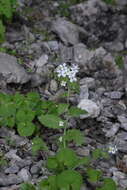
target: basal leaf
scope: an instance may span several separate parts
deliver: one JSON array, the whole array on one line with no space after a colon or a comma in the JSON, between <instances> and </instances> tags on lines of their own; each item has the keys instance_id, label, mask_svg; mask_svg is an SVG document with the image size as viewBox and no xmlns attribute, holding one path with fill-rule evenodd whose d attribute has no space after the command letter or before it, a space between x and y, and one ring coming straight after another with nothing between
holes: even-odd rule
<instances>
[{"instance_id":1,"label":"basal leaf","mask_svg":"<svg viewBox=\"0 0 127 190\"><path fill-rule=\"evenodd\" d=\"M99 170L95 170L91 168L88 168L87 171L88 180L91 182L98 182L96 181L100 180L101 176L102 176L102 172Z\"/></svg>"},{"instance_id":2,"label":"basal leaf","mask_svg":"<svg viewBox=\"0 0 127 190\"><path fill-rule=\"evenodd\" d=\"M18 123L17 129L20 136L30 136L34 133L35 129L35 125L34 124L30 122L25 122L27 123L23 122L20 122L22 123Z\"/></svg>"},{"instance_id":3,"label":"basal leaf","mask_svg":"<svg viewBox=\"0 0 127 190\"><path fill-rule=\"evenodd\" d=\"M69 189L76 190L80 190L82 183L82 177L77 171L71 170L66 170L64 171L60 174L57 176L57 185L59 189L65 188L66 190L69 186Z\"/></svg>"},{"instance_id":4,"label":"basal leaf","mask_svg":"<svg viewBox=\"0 0 127 190\"><path fill-rule=\"evenodd\" d=\"M66 112L67 112L69 105L64 103L60 103L62 104L59 104L57 110L58 108L58 114L60 115Z\"/></svg>"},{"instance_id":5,"label":"basal leaf","mask_svg":"<svg viewBox=\"0 0 127 190\"><path fill-rule=\"evenodd\" d=\"M41 123L42 124L47 127L50 128L59 129L63 127L65 126L60 126L60 124L61 120L64 124L64 120L63 122L60 117L58 117L55 115L49 114L45 114L47 115L42 115L38 117L38 118Z\"/></svg>"},{"instance_id":6,"label":"basal leaf","mask_svg":"<svg viewBox=\"0 0 127 190\"><path fill-rule=\"evenodd\" d=\"M38 151L43 150L48 150L48 148L45 143L42 139L43 138L37 137L35 137L32 141L32 150L33 154L36 154Z\"/></svg>"},{"instance_id":7,"label":"basal leaf","mask_svg":"<svg viewBox=\"0 0 127 190\"><path fill-rule=\"evenodd\" d=\"M105 178L104 181L104 183L102 187L101 188L97 188L97 190L117 190L117 187L115 182L110 178Z\"/></svg>"},{"instance_id":8,"label":"basal leaf","mask_svg":"<svg viewBox=\"0 0 127 190\"><path fill-rule=\"evenodd\" d=\"M72 149L67 148L64 148L60 149L61 150L57 153L56 157L59 163L64 163L62 164L68 168L72 168L76 166L74 165L77 165L78 159L77 155L75 153Z\"/></svg>"},{"instance_id":9,"label":"basal leaf","mask_svg":"<svg viewBox=\"0 0 127 190\"><path fill-rule=\"evenodd\" d=\"M77 117L81 115L82 114L87 114L88 112L77 107L72 106L69 110L69 115L73 117Z\"/></svg>"},{"instance_id":10,"label":"basal leaf","mask_svg":"<svg viewBox=\"0 0 127 190\"><path fill-rule=\"evenodd\" d=\"M47 163L47 167L50 169L56 169L58 167L58 163L56 159L56 157L50 157L49 159L48 157Z\"/></svg>"},{"instance_id":11,"label":"basal leaf","mask_svg":"<svg viewBox=\"0 0 127 190\"><path fill-rule=\"evenodd\" d=\"M84 143L84 137L81 132L80 130L75 129L71 129L69 130L68 130L66 134L63 138L68 142L73 141L78 145L80 145Z\"/></svg>"}]
</instances>

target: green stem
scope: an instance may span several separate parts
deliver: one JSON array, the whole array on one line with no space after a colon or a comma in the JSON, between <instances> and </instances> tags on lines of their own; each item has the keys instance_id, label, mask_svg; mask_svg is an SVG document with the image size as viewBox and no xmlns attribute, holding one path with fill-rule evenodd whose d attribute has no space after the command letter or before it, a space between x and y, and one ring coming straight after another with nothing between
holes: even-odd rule
<instances>
[{"instance_id":1,"label":"green stem","mask_svg":"<svg viewBox=\"0 0 127 190\"><path fill-rule=\"evenodd\" d=\"M64 129L64 133L63 136L65 136L67 131L67 127L69 119L68 114L68 109L67 107L67 111L66 124ZM70 90L68 86L67 100L67 104L69 104ZM63 143L64 148L66 148L66 140L64 138Z\"/></svg>"}]
</instances>

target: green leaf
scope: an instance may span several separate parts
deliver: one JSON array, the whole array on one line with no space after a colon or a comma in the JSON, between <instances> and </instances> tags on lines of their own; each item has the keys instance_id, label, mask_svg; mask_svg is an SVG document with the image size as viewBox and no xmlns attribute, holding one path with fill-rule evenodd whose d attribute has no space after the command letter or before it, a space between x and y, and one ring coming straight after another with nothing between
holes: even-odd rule
<instances>
[{"instance_id":1,"label":"green leaf","mask_svg":"<svg viewBox=\"0 0 127 190\"><path fill-rule=\"evenodd\" d=\"M50 169L56 169L58 167L58 163L56 159L56 157L50 157L49 159L48 157L47 163L47 167Z\"/></svg>"},{"instance_id":2,"label":"green leaf","mask_svg":"<svg viewBox=\"0 0 127 190\"><path fill-rule=\"evenodd\" d=\"M35 186L29 183L23 183L22 185L21 183L20 190L36 190Z\"/></svg>"},{"instance_id":3,"label":"green leaf","mask_svg":"<svg viewBox=\"0 0 127 190\"><path fill-rule=\"evenodd\" d=\"M60 122L62 121L63 123L64 121L60 119L62 118L55 116L57 115L47 114L46 115L42 115L38 117L38 118L41 123L42 124L47 127L49 128L58 129L59 129L65 126L65 124L64 122L64 126L60 126Z\"/></svg>"},{"instance_id":4,"label":"green leaf","mask_svg":"<svg viewBox=\"0 0 127 190\"><path fill-rule=\"evenodd\" d=\"M29 121L29 122L33 120L35 116L35 112L30 109L22 109L18 110L18 111L16 115L16 118L17 122L25 122Z\"/></svg>"},{"instance_id":5,"label":"green leaf","mask_svg":"<svg viewBox=\"0 0 127 190\"><path fill-rule=\"evenodd\" d=\"M13 117L9 117L7 120L7 126L12 127L14 127L15 123L15 118Z\"/></svg>"},{"instance_id":6,"label":"green leaf","mask_svg":"<svg viewBox=\"0 0 127 190\"><path fill-rule=\"evenodd\" d=\"M82 176L76 171L70 170L66 170L64 171L60 174L57 176L57 185L59 189L63 189L67 190L65 189L69 190L71 189L74 190L80 190L82 183Z\"/></svg>"},{"instance_id":7,"label":"green leaf","mask_svg":"<svg viewBox=\"0 0 127 190\"><path fill-rule=\"evenodd\" d=\"M93 159L97 159L102 158L108 159L109 158L109 154L106 152L100 149L96 149L92 151L92 155Z\"/></svg>"},{"instance_id":8,"label":"green leaf","mask_svg":"<svg viewBox=\"0 0 127 190\"><path fill-rule=\"evenodd\" d=\"M11 19L12 17L12 9L11 5L10 0L5 0L7 1L3 0L0 0L0 14L1 16L5 16L7 19Z\"/></svg>"},{"instance_id":9,"label":"green leaf","mask_svg":"<svg viewBox=\"0 0 127 190\"><path fill-rule=\"evenodd\" d=\"M92 151L92 155L93 159L99 159L101 156L101 149L96 149Z\"/></svg>"},{"instance_id":10,"label":"green leaf","mask_svg":"<svg viewBox=\"0 0 127 190\"><path fill-rule=\"evenodd\" d=\"M69 105L67 104L62 103L58 105L58 114L60 115L66 112L67 112Z\"/></svg>"},{"instance_id":11,"label":"green leaf","mask_svg":"<svg viewBox=\"0 0 127 190\"><path fill-rule=\"evenodd\" d=\"M110 178L105 178L104 181L104 183L102 187L100 188L95 189L97 190L117 190L117 187L115 182Z\"/></svg>"},{"instance_id":12,"label":"green leaf","mask_svg":"<svg viewBox=\"0 0 127 190\"><path fill-rule=\"evenodd\" d=\"M56 158L57 159L59 163L63 163L63 165L70 169L76 166L78 162L78 158L74 151L68 148L63 148L57 153Z\"/></svg>"},{"instance_id":13,"label":"green leaf","mask_svg":"<svg viewBox=\"0 0 127 190\"><path fill-rule=\"evenodd\" d=\"M39 190L58 190L56 182L56 177L54 174L53 176L49 176L48 179L44 180L42 180L39 184Z\"/></svg>"},{"instance_id":14,"label":"green leaf","mask_svg":"<svg viewBox=\"0 0 127 190\"><path fill-rule=\"evenodd\" d=\"M4 41L5 39L5 28L3 24L2 20L0 20L0 43Z\"/></svg>"},{"instance_id":15,"label":"green leaf","mask_svg":"<svg viewBox=\"0 0 127 190\"><path fill-rule=\"evenodd\" d=\"M25 137L30 136L34 133L35 129L35 125L34 124L30 122L25 122L27 123L24 122L20 122L22 123L18 123L17 129L20 136L27 136Z\"/></svg>"},{"instance_id":16,"label":"green leaf","mask_svg":"<svg viewBox=\"0 0 127 190\"><path fill-rule=\"evenodd\" d=\"M83 114L87 114L88 112L77 107L72 106L69 110L69 115L73 117L77 117Z\"/></svg>"},{"instance_id":17,"label":"green leaf","mask_svg":"<svg viewBox=\"0 0 127 190\"><path fill-rule=\"evenodd\" d=\"M33 154L37 154L36 153L41 150L46 150L47 152L48 148L45 143L41 138L37 137L35 137L32 141L32 150Z\"/></svg>"},{"instance_id":18,"label":"green leaf","mask_svg":"<svg viewBox=\"0 0 127 190\"><path fill-rule=\"evenodd\" d=\"M67 131L66 136L65 134L63 138L68 142L73 141L78 145L80 145L84 143L84 137L81 132L80 130L75 129L71 129Z\"/></svg>"},{"instance_id":19,"label":"green leaf","mask_svg":"<svg viewBox=\"0 0 127 190\"><path fill-rule=\"evenodd\" d=\"M88 180L91 182L96 182L100 180L101 179L102 173L101 171L92 169L93 168L88 168L87 171Z\"/></svg>"},{"instance_id":20,"label":"green leaf","mask_svg":"<svg viewBox=\"0 0 127 190\"><path fill-rule=\"evenodd\" d=\"M86 156L84 157L78 161L78 165L83 165L88 166L90 164L91 158L88 156Z\"/></svg>"}]
</instances>

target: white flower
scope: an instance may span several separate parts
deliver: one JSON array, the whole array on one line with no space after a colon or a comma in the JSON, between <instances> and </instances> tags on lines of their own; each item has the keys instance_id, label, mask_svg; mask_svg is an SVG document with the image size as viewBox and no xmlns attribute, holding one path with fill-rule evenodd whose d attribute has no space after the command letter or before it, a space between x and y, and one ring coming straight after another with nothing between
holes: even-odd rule
<instances>
[{"instance_id":1,"label":"white flower","mask_svg":"<svg viewBox=\"0 0 127 190\"><path fill-rule=\"evenodd\" d=\"M61 84L61 86L65 87L66 86L66 82L64 81L62 81Z\"/></svg>"},{"instance_id":2,"label":"white flower","mask_svg":"<svg viewBox=\"0 0 127 190\"><path fill-rule=\"evenodd\" d=\"M108 151L108 153L113 154L115 154L118 150L116 146L117 145L113 146L109 146Z\"/></svg>"},{"instance_id":3,"label":"white flower","mask_svg":"<svg viewBox=\"0 0 127 190\"><path fill-rule=\"evenodd\" d=\"M58 77L68 77L70 81L70 82L74 82L77 81L76 75L79 69L78 66L73 64L71 68L71 66L67 66L66 63L62 63L64 64L58 66L56 70Z\"/></svg>"},{"instance_id":4,"label":"white flower","mask_svg":"<svg viewBox=\"0 0 127 190\"><path fill-rule=\"evenodd\" d=\"M59 124L60 127L64 126L64 122L62 121L60 121Z\"/></svg>"}]
</instances>

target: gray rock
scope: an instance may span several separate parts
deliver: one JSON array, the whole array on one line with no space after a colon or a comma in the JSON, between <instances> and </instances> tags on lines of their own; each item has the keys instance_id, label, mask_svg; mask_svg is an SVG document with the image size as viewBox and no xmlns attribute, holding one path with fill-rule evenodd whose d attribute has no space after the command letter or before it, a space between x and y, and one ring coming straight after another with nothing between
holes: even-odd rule
<instances>
[{"instance_id":1,"label":"gray rock","mask_svg":"<svg viewBox=\"0 0 127 190\"><path fill-rule=\"evenodd\" d=\"M125 179L119 181L119 185L124 189L126 189L127 187L127 177L126 175Z\"/></svg>"},{"instance_id":2,"label":"gray rock","mask_svg":"<svg viewBox=\"0 0 127 190\"><path fill-rule=\"evenodd\" d=\"M19 167L15 165L14 165L12 166L11 166L5 170L5 174L13 174L18 173L19 169Z\"/></svg>"},{"instance_id":3,"label":"gray rock","mask_svg":"<svg viewBox=\"0 0 127 190\"><path fill-rule=\"evenodd\" d=\"M59 37L66 45L71 44L73 45L79 43L79 34L82 33L85 35L86 34L85 31L76 25L68 21L63 18L60 18L56 19L56 20L52 22L52 31L56 33Z\"/></svg>"},{"instance_id":4,"label":"gray rock","mask_svg":"<svg viewBox=\"0 0 127 190\"><path fill-rule=\"evenodd\" d=\"M83 119L90 117L92 118L96 118L100 113L100 108L96 103L91 100L85 99L83 99L79 102L78 107L80 108L87 111L89 113L87 114L81 115L80 118Z\"/></svg>"},{"instance_id":5,"label":"gray rock","mask_svg":"<svg viewBox=\"0 0 127 190\"><path fill-rule=\"evenodd\" d=\"M30 181L31 177L31 176L28 170L24 168L22 169L21 170L18 174L19 177L25 182Z\"/></svg>"},{"instance_id":6,"label":"gray rock","mask_svg":"<svg viewBox=\"0 0 127 190\"><path fill-rule=\"evenodd\" d=\"M117 5L122 6L126 6L127 5L127 1L125 0L120 1L122 0L116 0Z\"/></svg>"},{"instance_id":7,"label":"gray rock","mask_svg":"<svg viewBox=\"0 0 127 190\"><path fill-rule=\"evenodd\" d=\"M122 43L118 41L113 41L115 42L109 42L105 43L104 47L110 51L116 51L116 52L124 50L124 46L123 43Z\"/></svg>"},{"instance_id":8,"label":"gray rock","mask_svg":"<svg viewBox=\"0 0 127 190\"><path fill-rule=\"evenodd\" d=\"M18 176L14 174L9 174L11 175L6 175L0 176L0 187L5 187L10 185L19 184L23 182L23 180Z\"/></svg>"},{"instance_id":9,"label":"gray rock","mask_svg":"<svg viewBox=\"0 0 127 190\"><path fill-rule=\"evenodd\" d=\"M12 150L14 149L10 150L7 154L6 152L5 157L9 159L13 159L19 161L23 160L17 155L16 156L17 150Z\"/></svg>"},{"instance_id":10,"label":"gray rock","mask_svg":"<svg viewBox=\"0 0 127 190\"><path fill-rule=\"evenodd\" d=\"M88 85L86 86L90 89L94 89L95 87L95 79L91 77L86 77L80 80L80 85Z\"/></svg>"},{"instance_id":11,"label":"gray rock","mask_svg":"<svg viewBox=\"0 0 127 190\"><path fill-rule=\"evenodd\" d=\"M125 115L116 116L118 117L118 120L121 124L121 128L122 128L127 131L127 117Z\"/></svg>"},{"instance_id":12,"label":"gray rock","mask_svg":"<svg viewBox=\"0 0 127 190\"><path fill-rule=\"evenodd\" d=\"M17 59L13 56L7 55L9 54L1 53L0 54L0 75L2 75L5 79L7 83L20 83L22 84L28 82L30 79L29 75L26 72L23 67L22 67L17 63Z\"/></svg>"},{"instance_id":13,"label":"gray rock","mask_svg":"<svg viewBox=\"0 0 127 190\"><path fill-rule=\"evenodd\" d=\"M114 91L110 92L106 92L103 94L109 98L119 100L117 99L121 99L121 97L122 97L124 93L122 92L117 91Z\"/></svg>"},{"instance_id":14,"label":"gray rock","mask_svg":"<svg viewBox=\"0 0 127 190\"><path fill-rule=\"evenodd\" d=\"M59 45L57 41L49 41L47 42L49 47L51 51L58 51L59 49Z\"/></svg>"},{"instance_id":15,"label":"gray rock","mask_svg":"<svg viewBox=\"0 0 127 190\"><path fill-rule=\"evenodd\" d=\"M127 141L127 132L119 132L117 136L117 138L122 140Z\"/></svg>"},{"instance_id":16,"label":"gray rock","mask_svg":"<svg viewBox=\"0 0 127 190\"><path fill-rule=\"evenodd\" d=\"M80 100L84 99L88 99L89 97L89 93L87 85L81 85L80 88L80 93L79 98Z\"/></svg>"},{"instance_id":17,"label":"gray rock","mask_svg":"<svg viewBox=\"0 0 127 190\"><path fill-rule=\"evenodd\" d=\"M41 84L46 82L47 78L48 77L42 76L39 74L35 73L31 75L31 86L34 87L39 87Z\"/></svg>"},{"instance_id":18,"label":"gray rock","mask_svg":"<svg viewBox=\"0 0 127 190\"><path fill-rule=\"evenodd\" d=\"M30 170L31 174L39 174L39 173L41 169L41 168L36 165L33 165Z\"/></svg>"},{"instance_id":19,"label":"gray rock","mask_svg":"<svg viewBox=\"0 0 127 190\"><path fill-rule=\"evenodd\" d=\"M43 54L39 59L35 61L36 73L41 73L43 70L44 65L48 62L48 55L47 54Z\"/></svg>"},{"instance_id":20,"label":"gray rock","mask_svg":"<svg viewBox=\"0 0 127 190\"><path fill-rule=\"evenodd\" d=\"M120 150L122 152L127 154L127 141L125 141L121 139L119 139L118 150Z\"/></svg>"},{"instance_id":21,"label":"gray rock","mask_svg":"<svg viewBox=\"0 0 127 190\"><path fill-rule=\"evenodd\" d=\"M25 166L30 166L32 163L33 162L29 159L30 160L26 159L25 160L23 159L19 160L16 160L14 163L20 168L27 167Z\"/></svg>"},{"instance_id":22,"label":"gray rock","mask_svg":"<svg viewBox=\"0 0 127 190\"><path fill-rule=\"evenodd\" d=\"M77 150L76 151L79 156L89 156L90 154L90 149L86 147L82 148L77 148Z\"/></svg>"},{"instance_id":23,"label":"gray rock","mask_svg":"<svg viewBox=\"0 0 127 190\"><path fill-rule=\"evenodd\" d=\"M50 85L50 89L52 92L56 92L58 88L58 84L57 84L56 80L51 80Z\"/></svg>"},{"instance_id":24,"label":"gray rock","mask_svg":"<svg viewBox=\"0 0 127 190\"><path fill-rule=\"evenodd\" d=\"M107 129L106 136L108 137L112 137L118 132L120 125L121 124L117 123L112 126L111 127L108 131Z\"/></svg>"},{"instance_id":25,"label":"gray rock","mask_svg":"<svg viewBox=\"0 0 127 190\"><path fill-rule=\"evenodd\" d=\"M127 39L125 43L125 48L127 48Z\"/></svg>"},{"instance_id":26,"label":"gray rock","mask_svg":"<svg viewBox=\"0 0 127 190\"><path fill-rule=\"evenodd\" d=\"M118 6L118 10L116 7L108 5L104 1L100 0L88 0L90 1L85 1L79 4L75 5L70 8L71 14L71 18L73 22L78 24L84 28L84 29L88 28L87 29L88 36L86 40L85 38L85 42L88 46L92 47L96 47L101 44L101 45L106 43L108 50L110 49L114 51L119 51L123 50L123 45L124 44L120 43L125 41L126 31L126 24L127 20L126 18L122 19L119 18L124 14L121 10L121 14L117 14L117 12L120 7L121 6ZM127 6L123 5L125 12L127 11L125 7ZM123 0L124 4L126 4L125 0ZM120 1L122 5L122 1L118 0L116 1Z\"/></svg>"}]
</instances>

